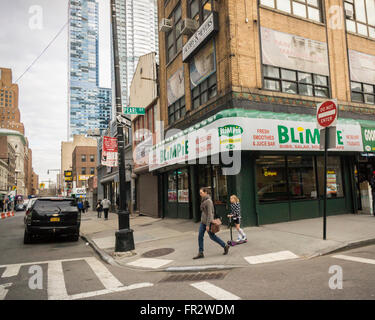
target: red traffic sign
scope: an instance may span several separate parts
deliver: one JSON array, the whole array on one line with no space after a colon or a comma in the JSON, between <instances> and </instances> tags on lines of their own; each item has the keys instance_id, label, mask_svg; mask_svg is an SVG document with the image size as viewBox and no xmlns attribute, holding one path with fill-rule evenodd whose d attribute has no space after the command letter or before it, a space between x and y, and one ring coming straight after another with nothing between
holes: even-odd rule
<instances>
[{"instance_id":1,"label":"red traffic sign","mask_svg":"<svg viewBox=\"0 0 375 320\"><path fill-rule=\"evenodd\" d=\"M328 127L333 126L336 124L337 116L337 104L336 100L329 100L322 103L317 106L317 121L319 126L324 128Z\"/></svg>"}]
</instances>

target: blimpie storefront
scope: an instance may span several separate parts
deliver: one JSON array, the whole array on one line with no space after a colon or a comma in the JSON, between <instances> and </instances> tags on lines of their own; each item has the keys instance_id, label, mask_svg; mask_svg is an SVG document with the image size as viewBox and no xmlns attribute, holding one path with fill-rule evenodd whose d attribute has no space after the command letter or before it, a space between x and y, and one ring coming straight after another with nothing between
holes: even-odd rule
<instances>
[{"instance_id":1,"label":"blimpie storefront","mask_svg":"<svg viewBox=\"0 0 375 320\"><path fill-rule=\"evenodd\" d=\"M162 187L162 211L165 217L185 218L200 221L200 205L199 190L203 186L209 189L215 205L216 213L225 220L229 209L229 196L235 194L240 198L244 226L256 225L318 217L322 215L324 187L324 162L323 153L320 149L320 135L314 116L309 115L276 113L252 110L234 109L227 109L154 146L149 154L150 171L158 172ZM358 187L355 174L358 155L364 152L362 129L365 125L375 127L375 122L347 119L340 119L337 124L336 148L329 151L327 178L328 215L356 212L359 206L357 197Z\"/></svg>"}]
</instances>

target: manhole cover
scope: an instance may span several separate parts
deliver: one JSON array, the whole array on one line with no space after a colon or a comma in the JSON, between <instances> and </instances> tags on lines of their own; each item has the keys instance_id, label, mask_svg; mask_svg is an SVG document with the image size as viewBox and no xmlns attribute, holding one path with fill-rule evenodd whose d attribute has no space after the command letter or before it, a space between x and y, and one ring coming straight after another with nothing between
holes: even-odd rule
<instances>
[{"instance_id":1,"label":"manhole cover","mask_svg":"<svg viewBox=\"0 0 375 320\"><path fill-rule=\"evenodd\" d=\"M191 281L210 280L214 280L223 279L226 275L226 273L222 272L199 272L197 273L193 273L175 274L170 276L160 281L163 282L170 282L187 281Z\"/></svg>"},{"instance_id":2,"label":"manhole cover","mask_svg":"<svg viewBox=\"0 0 375 320\"><path fill-rule=\"evenodd\" d=\"M160 248L162 249L157 249L146 252L141 255L144 257L148 257L148 258L164 256L165 255L167 255L175 251L173 248Z\"/></svg>"}]
</instances>

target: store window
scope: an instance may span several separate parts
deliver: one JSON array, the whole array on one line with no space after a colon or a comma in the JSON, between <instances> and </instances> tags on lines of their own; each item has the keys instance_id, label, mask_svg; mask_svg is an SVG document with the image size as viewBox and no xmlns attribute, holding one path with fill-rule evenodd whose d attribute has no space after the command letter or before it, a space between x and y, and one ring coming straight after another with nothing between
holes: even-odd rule
<instances>
[{"instance_id":1,"label":"store window","mask_svg":"<svg viewBox=\"0 0 375 320\"><path fill-rule=\"evenodd\" d=\"M169 17L169 19L172 19L173 24L173 28L167 33L166 34L166 41L167 63L169 63L176 55L180 50L182 47L182 32L181 34L182 28L181 30L183 19L182 21L181 10L181 4L179 3Z\"/></svg>"},{"instance_id":2,"label":"store window","mask_svg":"<svg viewBox=\"0 0 375 320\"><path fill-rule=\"evenodd\" d=\"M187 169L179 169L181 170L177 170L178 188L178 202L181 203L189 203L189 180L188 173Z\"/></svg>"},{"instance_id":3,"label":"store window","mask_svg":"<svg viewBox=\"0 0 375 320\"><path fill-rule=\"evenodd\" d=\"M260 156L256 161L256 170L257 192L258 200L262 203L266 202L279 201L285 201L289 199L288 195L287 182L286 165L284 156Z\"/></svg>"},{"instance_id":4,"label":"store window","mask_svg":"<svg viewBox=\"0 0 375 320\"><path fill-rule=\"evenodd\" d=\"M291 200L308 199L317 199L317 189L316 184L315 173L314 158L311 156L287 156L288 166L288 171L290 196Z\"/></svg>"},{"instance_id":5,"label":"store window","mask_svg":"<svg viewBox=\"0 0 375 320\"><path fill-rule=\"evenodd\" d=\"M370 84L361 83L352 81L351 83L351 87L352 101L354 102L358 102L370 104L375 104L375 86Z\"/></svg>"},{"instance_id":6,"label":"store window","mask_svg":"<svg viewBox=\"0 0 375 320\"><path fill-rule=\"evenodd\" d=\"M212 195L212 183L211 166L209 165L200 165L198 170L198 174L199 178L198 177L199 188L205 188L210 192L208 192L211 197Z\"/></svg>"},{"instance_id":7,"label":"store window","mask_svg":"<svg viewBox=\"0 0 375 320\"><path fill-rule=\"evenodd\" d=\"M346 21L347 30L354 33L373 38L375 38L375 0L345 0L344 2Z\"/></svg>"},{"instance_id":8,"label":"store window","mask_svg":"<svg viewBox=\"0 0 375 320\"><path fill-rule=\"evenodd\" d=\"M260 0L260 4L300 17L312 20L319 22L322 22L322 17L321 0Z\"/></svg>"},{"instance_id":9,"label":"store window","mask_svg":"<svg viewBox=\"0 0 375 320\"><path fill-rule=\"evenodd\" d=\"M189 203L189 177L187 169L179 169L168 173L168 202L173 203Z\"/></svg>"},{"instance_id":10,"label":"store window","mask_svg":"<svg viewBox=\"0 0 375 320\"><path fill-rule=\"evenodd\" d=\"M219 205L223 205L227 204L228 199L227 180L227 176L222 174L222 170L221 166L212 166L213 186L213 190L214 190L213 194L214 204Z\"/></svg>"},{"instance_id":11,"label":"store window","mask_svg":"<svg viewBox=\"0 0 375 320\"><path fill-rule=\"evenodd\" d=\"M174 171L169 173L168 174L168 202L173 202L173 203L177 202L177 179L176 172Z\"/></svg>"},{"instance_id":12,"label":"store window","mask_svg":"<svg viewBox=\"0 0 375 320\"><path fill-rule=\"evenodd\" d=\"M344 196L341 165L341 160L339 156L329 156L327 166L327 198L336 198ZM324 156L318 156L317 159L318 176L319 184L319 195L322 197L324 194Z\"/></svg>"},{"instance_id":13,"label":"store window","mask_svg":"<svg viewBox=\"0 0 375 320\"><path fill-rule=\"evenodd\" d=\"M276 67L268 65L263 65L264 84L264 88L268 90L286 92L284 93L303 95L307 96L328 97L330 96L329 83L329 77L327 76L303 72Z\"/></svg>"}]
</instances>

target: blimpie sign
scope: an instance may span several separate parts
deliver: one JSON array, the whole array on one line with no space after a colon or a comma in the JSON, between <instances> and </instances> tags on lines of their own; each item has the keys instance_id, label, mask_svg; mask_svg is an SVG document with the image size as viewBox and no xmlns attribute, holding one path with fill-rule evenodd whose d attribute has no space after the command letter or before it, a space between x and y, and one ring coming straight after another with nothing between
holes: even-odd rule
<instances>
[{"instance_id":1,"label":"blimpie sign","mask_svg":"<svg viewBox=\"0 0 375 320\"><path fill-rule=\"evenodd\" d=\"M183 163L186 161L193 161L230 150L288 151L320 151L320 132L312 118L311 121L299 121L272 119L240 117L228 117L226 118L221 118L198 129L191 128L186 131L187 133L179 136L175 139L170 138L154 147L150 150L149 157L149 169L150 171L178 163ZM359 124L342 124L338 123L336 135L336 147L331 150L338 151L350 151L363 152L361 128Z\"/></svg>"}]
</instances>

